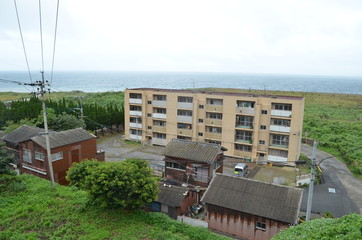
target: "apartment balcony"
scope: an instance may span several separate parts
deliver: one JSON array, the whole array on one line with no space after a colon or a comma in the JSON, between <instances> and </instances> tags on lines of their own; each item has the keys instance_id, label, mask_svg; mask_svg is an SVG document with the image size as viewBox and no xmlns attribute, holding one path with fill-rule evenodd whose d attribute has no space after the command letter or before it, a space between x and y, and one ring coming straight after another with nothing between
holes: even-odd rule
<instances>
[{"instance_id":1,"label":"apartment balcony","mask_svg":"<svg viewBox=\"0 0 362 240\"><path fill-rule=\"evenodd\" d=\"M177 107L177 108L184 109L191 109L192 111L193 107L193 103L185 102L178 102Z\"/></svg>"},{"instance_id":2,"label":"apartment balcony","mask_svg":"<svg viewBox=\"0 0 362 240\"><path fill-rule=\"evenodd\" d=\"M220 119L212 119L208 118L206 119L205 120L205 124L207 125L211 125L222 126L222 120Z\"/></svg>"},{"instance_id":3,"label":"apartment balcony","mask_svg":"<svg viewBox=\"0 0 362 240\"><path fill-rule=\"evenodd\" d=\"M166 139L155 138L155 136L152 140L152 144L157 145L165 146L167 144Z\"/></svg>"},{"instance_id":4,"label":"apartment balcony","mask_svg":"<svg viewBox=\"0 0 362 240\"><path fill-rule=\"evenodd\" d=\"M255 115L255 108L238 107L236 107L236 108L236 113L239 114Z\"/></svg>"},{"instance_id":5,"label":"apartment balcony","mask_svg":"<svg viewBox=\"0 0 362 240\"><path fill-rule=\"evenodd\" d=\"M284 126L274 125L270 125L270 131L273 131L286 133L290 133L290 127Z\"/></svg>"},{"instance_id":6,"label":"apartment balcony","mask_svg":"<svg viewBox=\"0 0 362 240\"><path fill-rule=\"evenodd\" d=\"M128 125L132 128L142 128L142 124L140 123L132 123L132 122Z\"/></svg>"},{"instance_id":7,"label":"apartment balcony","mask_svg":"<svg viewBox=\"0 0 362 240\"><path fill-rule=\"evenodd\" d=\"M292 112L291 111L277 110L271 110L271 115L274 116L285 117L290 118L292 114Z\"/></svg>"},{"instance_id":8,"label":"apartment balcony","mask_svg":"<svg viewBox=\"0 0 362 240\"><path fill-rule=\"evenodd\" d=\"M222 138L222 134L216 133L205 132L205 138L212 139L216 139L221 140Z\"/></svg>"},{"instance_id":9,"label":"apartment balcony","mask_svg":"<svg viewBox=\"0 0 362 240\"><path fill-rule=\"evenodd\" d=\"M130 98L129 101L130 104L142 104L142 99L140 99Z\"/></svg>"},{"instance_id":10,"label":"apartment balcony","mask_svg":"<svg viewBox=\"0 0 362 240\"><path fill-rule=\"evenodd\" d=\"M142 135L138 135L130 134L130 137L129 138L133 140L141 141L142 139Z\"/></svg>"},{"instance_id":11,"label":"apartment balcony","mask_svg":"<svg viewBox=\"0 0 362 240\"><path fill-rule=\"evenodd\" d=\"M208 111L217 112L222 112L223 110L223 105L215 105L207 104L205 108L207 112Z\"/></svg>"},{"instance_id":12,"label":"apartment balcony","mask_svg":"<svg viewBox=\"0 0 362 240\"><path fill-rule=\"evenodd\" d=\"M192 123L192 116L177 116L177 121L180 122L188 123Z\"/></svg>"},{"instance_id":13,"label":"apartment balcony","mask_svg":"<svg viewBox=\"0 0 362 240\"><path fill-rule=\"evenodd\" d=\"M167 115L165 114L157 113L153 113L152 116L153 118L166 119Z\"/></svg>"},{"instance_id":14,"label":"apartment balcony","mask_svg":"<svg viewBox=\"0 0 362 240\"><path fill-rule=\"evenodd\" d=\"M234 155L237 156L245 158L252 158L252 152L248 152L237 150L235 148L234 153Z\"/></svg>"},{"instance_id":15,"label":"apartment balcony","mask_svg":"<svg viewBox=\"0 0 362 240\"><path fill-rule=\"evenodd\" d=\"M142 116L142 111L130 111L129 114L133 116Z\"/></svg>"},{"instance_id":16,"label":"apartment balcony","mask_svg":"<svg viewBox=\"0 0 362 240\"><path fill-rule=\"evenodd\" d=\"M192 130L188 129L177 129L177 134L179 135L190 136L191 138L192 134Z\"/></svg>"},{"instance_id":17,"label":"apartment balcony","mask_svg":"<svg viewBox=\"0 0 362 240\"><path fill-rule=\"evenodd\" d=\"M166 107L167 105L167 101L153 100L152 103L153 106L156 107Z\"/></svg>"},{"instance_id":18,"label":"apartment balcony","mask_svg":"<svg viewBox=\"0 0 362 240\"><path fill-rule=\"evenodd\" d=\"M282 163L285 162L285 164L288 160L288 158L279 156L269 155L268 156L268 161L274 162L278 162Z\"/></svg>"},{"instance_id":19,"label":"apartment balcony","mask_svg":"<svg viewBox=\"0 0 362 240\"><path fill-rule=\"evenodd\" d=\"M157 126L153 125L152 128L153 131L158 132L166 132L166 127L164 126Z\"/></svg>"}]
</instances>

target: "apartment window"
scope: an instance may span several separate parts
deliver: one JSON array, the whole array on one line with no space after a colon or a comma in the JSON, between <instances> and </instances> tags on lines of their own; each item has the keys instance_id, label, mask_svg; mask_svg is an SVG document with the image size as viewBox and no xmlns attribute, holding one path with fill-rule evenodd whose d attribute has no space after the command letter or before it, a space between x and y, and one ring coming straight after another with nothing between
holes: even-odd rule
<instances>
[{"instance_id":1,"label":"apartment window","mask_svg":"<svg viewBox=\"0 0 362 240\"><path fill-rule=\"evenodd\" d=\"M281 157L288 158L288 151L275 149L269 149L269 150L268 154L273 156L277 156Z\"/></svg>"},{"instance_id":2,"label":"apartment window","mask_svg":"<svg viewBox=\"0 0 362 240\"><path fill-rule=\"evenodd\" d=\"M273 134L272 137L272 145L278 145L288 147L289 143L289 136L283 135L277 135Z\"/></svg>"},{"instance_id":3,"label":"apartment window","mask_svg":"<svg viewBox=\"0 0 362 240\"><path fill-rule=\"evenodd\" d=\"M254 108L254 106L255 102L247 101L237 101L237 107L250 108Z\"/></svg>"},{"instance_id":4,"label":"apartment window","mask_svg":"<svg viewBox=\"0 0 362 240\"><path fill-rule=\"evenodd\" d=\"M260 128L262 130L266 130L266 126L265 125L261 125Z\"/></svg>"},{"instance_id":5,"label":"apartment window","mask_svg":"<svg viewBox=\"0 0 362 240\"><path fill-rule=\"evenodd\" d=\"M256 221L256 229L265 230L266 230L266 223L262 222Z\"/></svg>"},{"instance_id":6,"label":"apartment window","mask_svg":"<svg viewBox=\"0 0 362 240\"><path fill-rule=\"evenodd\" d=\"M252 128L253 126L253 117L251 116L241 116L237 115L236 118L236 127L245 127Z\"/></svg>"},{"instance_id":7,"label":"apartment window","mask_svg":"<svg viewBox=\"0 0 362 240\"><path fill-rule=\"evenodd\" d=\"M288 111L292 111L292 104L287 104L273 103L272 105L272 109L279 110Z\"/></svg>"},{"instance_id":8,"label":"apartment window","mask_svg":"<svg viewBox=\"0 0 362 240\"><path fill-rule=\"evenodd\" d=\"M238 141L251 141L252 139L252 132L248 131L246 131L236 130L235 136L235 140Z\"/></svg>"},{"instance_id":9,"label":"apartment window","mask_svg":"<svg viewBox=\"0 0 362 240\"><path fill-rule=\"evenodd\" d=\"M252 150L252 146L248 145L235 144L235 150L237 150L247 152L251 152Z\"/></svg>"},{"instance_id":10,"label":"apartment window","mask_svg":"<svg viewBox=\"0 0 362 240\"><path fill-rule=\"evenodd\" d=\"M193 102L193 98L191 97L179 96L178 98L178 102L191 103Z\"/></svg>"},{"instance_id":11,"label":"apartment window","mask_svg":"<svg viewBox=\"0 0 362 240\"><path fill-rule=\"evenodd\" d=\"M153 137L155 138L162 139L166 139L166 134L162 133L155 133L157 132L153 133Z\"/></svg>"},{"instance_id":12,"label":"apartment window","mask_svg":"<svg viewBox=\"0 0 362 240\"><path fill-rule=\"evenodd\" d=\"M267 110L261 110L261 114L267 114Z\"/></svg>"},{"instance_id":13,"label":"apartment window","mask_svg":"<svg viewBox=\"0 0 362 240\"><path fill-rule=\"evenodd\" d=\"M207 112L206 115L207 118L214 119L220 119L221 121L222 117L222 113L213 113Z\"/></svg>"},{"instance_id":14,"label":"apartment window","mask_svg":"<svg viewBox=\"0 0 362 240\"><path fill-rule=\"evenodd\" d=\"M204 105L199 105L199 109L204 109Z\"/></svg>"},{"instance_id":15,"label":"apartment window","mask_svg":"<svg viewBox=\"0 0 362 240\"><path fill-rule=\"evenodd\" d=\"M200 123L203 123L203 119L198 119L199 124Z\"/></svg>"},{"instance_id":16,"label":"apartment window","mask_svg":"<svg viewBox=\"0 0 362 240\"><path fill-rule=\"evenodd\" d=\"M142 123L142 118L130 117L130 122L133 123Z\"/></svg>"},{"instance_id":17,"label":"apartment window","mask_svg":"<svg viewBox=\"0 0 362 240\"><path fill-rule=\"evenodd\" d=\"M152 101L149 101L146 103L151 104L152 104Z\"/></svg>"},{"instance_id":18,"label":"apartment window","mask_svg":"<svg viewBox=\"0 0 362 240\"><path fill-rule=\"evenodd\" d=\"M207 143L221 145L221 141L212 140L206 139L205 142Z\"/></svg>"},{"instance_id":19,"label":"apartment window","mask_svg":"<svg viewBox=\"0 0 362 240\"><path fill-rule=\"evenodd\" d=\"M153 128L150 126L148 126L149 131L151 129Z\"/></svg>"},{"instance_id":20,"label":"apartment window","mask_svg":"<svg viewBox=\"0 0 362 240\"><path fill-rule=\"evenodd\" d=\"M130 106L130 110L133 111L142 111L142 107L141 106L131 105Z\"/></svg>"},{"instance_id":21,"label":"apartment window","mask_svg":"<svg viewBox=\"0 0 362 240\"><path fill-rule=\"evenodd\" d=\"M221 134L222 132L222 128L218 127L214 127L208 126L206 128L206 132Z\"/></svg>"},{"instance_id":22,"label":"apartment window","mask_svg":"<svg viewBox=\"0 0 362 240\"><path fill-rule=\"evenodd\" d=\"M148 117L152 117L152 114L148 113L147 115Z\"/></svg>"},{"instance_id":23,"label":"apartment window","mask_svg":"<svg viewBox=\"0 0 362 240\"><path fill-rule=\"evenodd\" d=\"M180 129L192 129L192 125L190 124L181 123L177 123L177 128Z\"/></svg>"},{"instance_id":24,"label":"apartment window","mask_svg":"<svg viewBox=\"0 0 362 240\"><path fill-rule=\"evenodd\" d=\"M289 120L280 119L276 119L272 118L271 121L271 125L275 125L280 126L290 127L290 125L291 121Z\"/></svg>"},{"instance_id":25,"label":"apartment window","mask_svg":"<svg viewBox=\"0 0 362 240\"><path fill-rule=\"evenodd\" d=\"M135 99L142 99L142 94L134 93L130 93L130 96L129 94L130 98Z\"/></svg>"},{"instance_id":26,"label":"apartment window","mask_svg":"<svg viewBox=\"0 0 362 240\"><path fill-rule=\"evenodd\" d=\"M166 108L153 108L153 113L164 114L166 114Z\"/></svg>"},{"instance_id":27,"label":"apartment window","mask_svg":"<svg viewBox=\"0 0 362 240\"><path fill-rule=\"evenodd\" d=\"M23 161L30 163L32 163L32 156L31 151L27 149L23 149Z\"/></svg>"},{"instance_id":28,"label":"apartment window","mask_svg":"<svg viewBox=\"0 0 362 240\"><path fill-rule=\"evenodd\" d=\"M203 136L203 134L204 133L200 132L199 131L198 136Z\"/></svg>"},{"instance_id":29,"label":"apartment window","mask_svg":"<svg viewBox=\"0 0 362 240\"><path fill-rule=\"evenodd\" d=\"M192 140L192 138L191 137L187 137L179 135L177 135L177 139L186 140Z\"/></svg>"},{"instance_id":30,"label":"apartment window","mask_svg":"<svg viewBox=\"0 0 362 240\"><path fill-rule=\"evenodd\" d=\"M212 105L223 105L223 100L221 99L216 99L208 98L207 100L207 104Z\"/></svg>"},{"instance_id":31,"label":"apartment window","mask_svg":"<svg viewBox=\"0 0 362 240\"><path fill-rule=\"evenodd\" d=\"M141 136L142 134L142 130L132 129L130 129L130 134L135 135Z\"/></svg>"},{"instance_id":32,"label":"apartment window","mask_svg":"<svg viewBox=\"0 0 362 240\"><path fill-rule=\"evenodd\" d=\"M166 162L166 167L178 169L182 170L186 170L186 166L185 164L181 164L172 162Z\"/></svg>"},{"instance_id":33,"label":"apartment window","mask_svg":"<svg viewBox=\"0 0 362 240\"><path fill-rule=\"evenodd\" d=\"M63 159L63 152L60 152L52 154L51 155L52 162Z\"/></svg>"},{"instance_id":34,"label":"apartment window","mask_svg":"<svg viewBox=\"0 0 362 240\"><path fill-rule=\"evenodd\" d=\"M265 145L265 140L259 140L259 144L261 145Z\"/></svg>"},{"instance_id":35,"label":"apartment window","mask_svg":"<svg viewBox=\"0 0 362 240\"><path fill-rule=\"evenodd\" d=\"M35 152L35 159L39 160L44 161L44 154L40 152L36 151Z\"/></svg>"},{"instance_id":36,"label":"apartment window","mask_svg":"<svg viewBox=\"0 0 362 240\"><path fill-rule=\"evenodd\" d=\"M177 112L178 116L192 116L192 111L186 110L178 110Z\"/></svg>"},{"instance_id":37,"label":"apartment window","mask_svg":"<svg viewBox=\"0 0 362 240\"><path fill-rule=\"evenodd\" d=\"M166 101L167 100L167 96L165 95L153 95L153 100L160 101Z\"/></svg>"},{"instance_id":38,"label":"apartment window","mask_svg":"<svg viewBox=\"0 0 362 240\"><path fill-rule=\"evenodd\" d=\"M155 126L165 127L166 125L166 121L164 121L154 120L153 123L154 127Z\"/></svg>"}]
</instances>

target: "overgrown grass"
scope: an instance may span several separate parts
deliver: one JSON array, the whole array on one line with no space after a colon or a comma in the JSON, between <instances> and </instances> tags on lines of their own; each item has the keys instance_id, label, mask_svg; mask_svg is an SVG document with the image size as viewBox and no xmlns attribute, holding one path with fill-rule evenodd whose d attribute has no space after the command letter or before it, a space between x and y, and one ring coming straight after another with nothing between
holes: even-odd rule
<instances>
[{"instance_id":1,"label":"overgrown grass","mask_svg":"<svg viewBox=\"0 0 362 240\"><path fill-rule=\"evenodd\" d=\"M51 189L50 182L30 175L23 175L19 177L23 182L26 187L20 189L11 187L7 190L0 193L0 240L17 239L84 239L88 240L95 239L178 239L182 240L191 239L227 239L210 232L206 229L198 227L192 227L173 220L161 213L149 213L141 211L131 212L124 211L120 209L103 209L95 205L90 204L87 194L72 187L66 187L57 185L55 189Z\"/></svg>"}]
</instances>

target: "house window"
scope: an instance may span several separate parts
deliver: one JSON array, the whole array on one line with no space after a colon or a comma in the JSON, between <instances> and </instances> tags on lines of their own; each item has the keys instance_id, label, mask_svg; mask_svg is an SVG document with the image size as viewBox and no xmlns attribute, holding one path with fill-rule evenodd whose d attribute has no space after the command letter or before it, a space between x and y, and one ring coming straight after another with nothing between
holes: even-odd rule
<instances>
[{"instance_id":1,"label":"house window","mask_svg":"<svg viewBox=\"0 0 362 240\"><path fill-rule=\"evenodd\" d=\"M237 150L247 152L251 152L252 150L252 146L248 145L235 144L235 150Z\"/></svg>"},{"instance_id":2,"label":"house window","mask_svg":"<svg viewBox=\"0 0 362 240\"><path fill-rule=\"evenodd\" d=\"M35 159L39 160L44 161L44 157L43 153L35 151Z\"/></svg>"},{"instance_id":3,"label":"house window","mask_svg":"<svg viewBox=\"0 0 362 240\"><path fill-rule=\"evenodd\" d=\"M130 117L130 123L137 123L141 124L142 122L142 118Z\"/></svg>"},{"instance_id":4,"label":"house window","mask_svg":"<svg viewBox=\"0 0 362 240\"><path fill-rule=\"evenodd\" d=\"M60 152L52 154L51 155L52 162L63 159L63 152Z\"/></svg>"},{"instance_id":5,"label":"house window","mask_svg":"<svg viewBox=\"0 0 362 240\"><path fill-rule=\"evenodd\" d=\"M267 110L261 110L261 114L267 114Z\"/></svg>"},{"instance_id":6,"label":"house window","mask_svg":"<svg viewBox=\"0 0 362 240\"><path fill-rule=\"evenodd\" d=\"M269 155L281 157L288 158L288 151L282 150L273 149L269 149L268 155L269 153Z\"/></svg>"},{"instance_id":7,"label":"house window","mask_svg":"<svg viewBox=\"0 0 362 240\"><path fill-rule=\"evenodd\" d=\"M291 120L290 122L290 120L278 119L272 118L271 121L271 125L275 125L279 126L290 127Z\"/></svg>"},{"instance_id":8,"label":"house window","mask_svg":"<svg viewBox=\"0 0 362 240\"><path fill-rule=\"evenodd\" d=\"M166 121L154 120L153 121L153 125L156 126L165 127L166 125Z\"/></svg>"},{"instance_id":9,"label":"house window","mask_svg":"<svg viewBox=\"0 0 362 240\"><path fill-rule=\"evenodd\" d=\"M153 100L160 101L166 101L167 97L166 95L153 95Z\"/></svg>"},{"instance_id":10,"label":"house window","mask_svg":"<svg viewBox=\"0 0 362 240\"><path fill-rule=\"evenodd\" d=\"M192 138L191 137L181 136L182 135L177 135L177 139L186 140L190 140L191 142Z\"/></svg>"},{"instance_id":11,"label":"house window","mask_svg":"<svg viewBox=\"0 0 362 240\"><path fill-rule=\"evenodd\" d=\"M214 133L218 134L222 134L222 128L218 127L214 127L208 126L206 128L206 132Z\"/></svg>"},{"instance_id":12,"label":"house window","mask_svg":"<svg viewBox=\"0 0 362 240\"><path fill-rule=\"evenodd\" d=\"M186 110L178 110L177 112L178 116L192 116L192 111Z\"/></svg>"},{"instance_id":13,"label":"house window","mask_svg":"<svg viewBox=\"0 0 362 240\"><path fill-rule=\"evenodd\" d=\"M198 136L203 136L203 134L204 133L200 132L199 131Z\"/></svg>"},{"instance_id":14,"label":"house window","mask_svg":"<svg viewBox=\"0 0 362 240\"><path fill-rule=\"evenodd\" d=\"M208 98L207 100L207 104L210 105L223 105L223 100L221 99L214 99Z\"/></svg>"},{"instance_id":15,"label":"house window","mask_svg":"<svg viewBox=\"0 0 362 240\"><path fill-rule=\"evenodd\" d=\"M259 144L261 145L265 145L265 140L259 140Z\"/></svg>"},{"instance_id":16,"label":"house window","mask_svg":"<svg viewBox=\"0 0 362 240\"><path fill-rule=\"evenodd\" d=\"M203 123L203 119L198 119L199 124L200 123Z\"/></svg>"},{"instance_id":17,"label":"house window","mask_svg":"<svg viewBox=\"0 0 362 240\"><path fill-rule=\"evenodd\" d=\"M256 102L244 101L237 101L237 107L250 108L254 108L254 103Z\"/></svg>"},{"instance_id":18,"label":"house window","mask_svg":"<svg viewBox=\"0 0 362 240\"><path fill-rule=\"evenodd\" d=\"M221 145L221 141L218 141L206 139L205 142L207 143Z\"/></svg>"},{"instance_id":19,"label":"house window","mask_svg":"<svg viewBox=\"0 0 362 240\"><path fill-rule=\"evenodd\" d=\"M129 94L130 98L135 99L142 99L142 94L134 93L130 93L130 96Z\"/></svg>"},{"instance_id":20,"label":"house window","mask_svg":"<svg viewBox=\"0 0 362 240\"><path fill-rule=\"evenodd\" d=\"M130 134L135 135L142 136L142 130L132 129L130 129Z\"/></svg>"},{"instance_id":21,"label":"house window","mask_svg":"<svg viewBox=\"0 0 362 240\"><path fill-rule=\"evenodd\" d=\"M222 117L222 113L215 113L207 112L206 114L206 118L215 119L220 119L221 121Z\"/></svg>"},{"instance_id":22,"label":"house window","mask_svg":"<svg viewBox=\"0 0 362 240\"><path fill-rule=\"evenodd\" d=\"M192 125L191 124L177 123L177 128L180 129L192 129Z\"/></svg>"},{"instance_id":23,"label":"house window","mask_svg":"<svg viewBox=\"0 0 362 240\"><path fill-rule=\"evenodd\" d=\"M237 141L248 142L252 140L252 132L248 131L244 131L236 130L235 137L235 141Z\"/></svg>"},{"instance_id":24,"label":"house window","mask_svg":"<svg viewBox=\"0 0 362 240\"><path fill-rule=\"evenodd\" d=\"M148 129L152 129L152 127L150 126L148 126Z\"/></svg>"},{"instance_id":25,"label":"house window","mask_svg":"<svg viewBox=\"0 0 362 240\"><path fill-rule=\"evenodd\" d=\"M186 166L185 164L181 164L172 162L166 162L166 166L169 168L173 168L182 170L186 170Z\"/></svg>"},{"instance_id":26,"label":"house window","mask_svg":"<svg viewBox=\"0 0 362 240\"><path fill-rule=\"evenodd\" d=\"M236 118L236 127L253 128L253 117L251 116L241 116L237 115Z\"/></svg>"},{"instance_id":27,"label":"house window","mask_svg":"<svg viewBox=\"0 0 362 240\"><path fill-rule=\"evenodd\" d=\"M31 151L27 149L23 149L23 161L30 163L32 163L32 158Z\"/></svg>"},{"instance_id":28,"label":"house window","mask_svg":"<svg viewBox=\"0 0 362 240\"><path fill-rule=\"evenodd\" d=\"M266 130L266 126L265 125L261 125L260 128L262 130Z\"/></svg>"},{"instance_id":29,"label":"house window","mask_svg":"<svg viewBox=\"0 0 362 240\"><path fill-rule=\"evenodd\" d=\"M162 139L166 139L166 134L162 133L158 133L154 132L153 135L154 138Z\"/></svg>"},{"instance_id":30,"label":"house window","mask_svg":"<svg viewBox=\"0 0 362 240\"><path fill-rule=\"evenodd\" d=\"M152 101L148 101L148 104L152 104Z\"/></svg>"},{"instance_id":31,"label":"house window","mask_svg":"<svg viewBox=\"0 0 362 240\"><path fill-rule=\"evenodd\" d=\"M130 111L142 111L142 107L141 106L131 105L130 106Z\"/></svg>"},{"instance_id":32,"label":"house window","mask_svg":"<svg viewBox=\"0 0 362 240\"><path fill-rule=\"evenodd\" d=\"M281 146L288 147L289 143L289 136L281 135L272 135L272 145L277 145Z\"/></svg>"},{"instance_id":33,"label":"house window","mask_svg":"<svg viewBox=\"0 0 362 240\"><path fill-rule=\"evenodd\" d=\"M262 222L256 221L256 229L265 230L266 230L266 223Z\"/></svg>"},{"instance_id":34,"label":"house window","mask_svg":"<svg viewBox=\"0 0 362 240\"><path fill-rule=\"evenodd\" d=\"M166 108L153 108L153 113L164 114L166 114Z\"/></svg>"},{"instance_id":35,"label":"house window","mask_svg":"<svg viewBox=\"0 0 362 240\"><path fill-rule=\"evenodd\" d=\"M148 113L147 115L148 117L152 117L152 114Z\"/></svg>"},{"instance_id":36,"label":"house window","mask_svg":"<svg viewBox=\"0 0 362 240\"><path fill-rule=\"evenodd\" d=\"M191 103L193 102L193 98L191 97L179 96L178 98L178 102Z\"/></svg>"},{"instance_id":37,"label":"house window","mask_svg":"<svg viewBox=\"0 0 362 240\"><path fill-rule=\"evenodd\" d=\"M288 111L292 111L292 104L285 104L273 103L272 105L272 109L279 110Z\"/></svg>"},{"instance_id":38,"label":"house window","mask_svg":"<svg viewBox=\"0 0 362 240\"><path fill-rule=\"evenodd\" d=\"M199 105L199 109L204 109L204 105Z\"/></svg>"}]
</instances>

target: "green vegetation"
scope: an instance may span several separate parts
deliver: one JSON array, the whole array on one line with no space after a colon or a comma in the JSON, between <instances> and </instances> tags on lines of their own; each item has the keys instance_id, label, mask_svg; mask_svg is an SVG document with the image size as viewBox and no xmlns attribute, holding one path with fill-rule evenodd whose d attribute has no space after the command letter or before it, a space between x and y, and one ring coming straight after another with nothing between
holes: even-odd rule
<instances>
[{"instance_id":1,"label":"green vegetation","mask_svg":"<svg viewBox=\"0 0 362 240\"><path fill-rule=\"evenodd\" d=\"M95 160L91 161L83 161L77 164L75 164L68 170L67 179L70 183L89 193L93 200L104 207L118 207L130 209L137 209L146 204L151 202L157 198L158 190L158 182L157 178L153 176L147 162L143 160L129 159L119 162L99 162Z\"/></svg>"},{"instance_id":2,"label":"green vegetation","mask_svg":"<svg viewBox=\"0 0 362 240\"><path fill-rule=\"evenodd\" d=\"M6 191L0 191L0 240L15 239L82 239L86 240L99 239L148 239L163 240L170 239L183 240L226 239L226 238L216 235L203 228L190 226L173 220L161 213L149 213L141 211L129 211L114 209L102 208L89 202L87 192L76 190L76 187L66 187L57 185L54 190L50 189L50 182L37 177L24 174L16 178L26 187L11 188Z\"/></svg>"},{"instance_id":3,"label":"green vegetation","mask_svg":"<svg viewBox=\"0 0 362 240\"><path fill-rule=\"evenodd\" d=\"M362 239L362 216L358 214L350 214L338 219L327 218L323 218L314 220L294 226L282 231L273 238L273 240L299 240L312 239L327 240L331 239L348 240L354 239L352 240Z\"/></svg>"}]
</instances>

